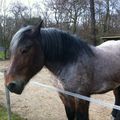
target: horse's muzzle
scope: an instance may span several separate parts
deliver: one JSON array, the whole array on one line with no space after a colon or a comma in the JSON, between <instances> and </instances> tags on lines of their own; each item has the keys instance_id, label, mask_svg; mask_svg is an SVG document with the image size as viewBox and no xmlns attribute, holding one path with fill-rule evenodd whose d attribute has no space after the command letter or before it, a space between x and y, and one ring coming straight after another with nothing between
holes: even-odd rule
<instances>
[{"instance_id":1,"label":"horse's muzzle","mask_svg":"<svg viewBox=\"0 0 120 120\"><path fill-rule=\"evenodd\" d=\"M11 92L18 94L21 94L24 88L22 85L18 84L16 83L18 82L13 81L7 85L7 87L10 91Z\"/></svg>"},{"instance_id":2,"label":"horse's muzzle","mask_svg":"<svg viewBox=\"0 0 120 120\"><path fill-rule=\"evenodd\" d=\"M5 83L6 87L10 90L9 91L17 94L21 94L24 88L26 83L24 81L23 77L18 77L20 76L16 77L14 75L10 75L9 72L5 71L4 73Z\"/></svg>"}]
</instances>

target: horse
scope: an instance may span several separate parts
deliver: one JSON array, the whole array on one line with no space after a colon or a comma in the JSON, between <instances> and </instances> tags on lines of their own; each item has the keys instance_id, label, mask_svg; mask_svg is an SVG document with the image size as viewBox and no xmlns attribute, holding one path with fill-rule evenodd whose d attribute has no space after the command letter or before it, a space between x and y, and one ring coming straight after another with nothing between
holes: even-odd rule
<instances>
[{"instance_id":1,"label":"horse","mask_svg":"<svg viewBox=\"0 0 120 120\"><path fill-rule=\"evenodd\" d=\"M26 85L34 75L38 73L44 66L55 75L57 79L55 83L59 83L57 87L61 86L61 89L89 97L93 94L101 94L113 90L115 97L115 104L120 106L120 41L109 41L102 44L96 47L85 42L80 38L76 36L61 30L54 28L43 28L41 23L35 26L29 25L25 27L21 28L16 32L12 38L10 45L10 64L6 72L5 77L5 84L10 91L17 94L21 94L24 89ZM89 102L84 100L79 99L60 93L58 93L64 105L66 113L68 120L89 120ZM119 120L120 112L117 110L113 109L112 114L115 120Z\"/></svg>"}]
</instances>

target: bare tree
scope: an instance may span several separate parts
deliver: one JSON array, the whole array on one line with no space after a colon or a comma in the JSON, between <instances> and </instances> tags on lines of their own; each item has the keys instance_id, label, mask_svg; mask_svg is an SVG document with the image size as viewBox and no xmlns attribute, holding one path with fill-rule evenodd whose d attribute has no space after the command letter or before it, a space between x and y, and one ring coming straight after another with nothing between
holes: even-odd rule
<instances>
[{"instance_id":1,"label":"bare tree","mask_svg":"<svg viewBox=\"0 0 120 120\"><path fill-rule=\"evenodd\" d=\"M104 33L106 33L108 31L109 27L110 15L110 0L105 0L106 4L106 12L104 24Z\"/></svg>"},{"instance_id":2,"label":"bare tree","mask_svg":"<svg viewBox=\"0 0 120 120\"><path fill-rule=\"evenodd\" d=\"M95 13L94 0L90 0L90 5L91 19L91 33L94 46L95 45L97 44L96 37L96 26Z\"/></svg>"},{"instance_id":3,"label":"bare tree","mask_svg":"<svg viewBox=\"0 0 120 120\"><path fill-rule=\"evenodd\" d=\"M51 14L49 10L49 6L48 8L45 1L44 2L42 5L42 6L41 8L41 3L37 2L35 2L33 6L35 11L36 11L36 12L35 16L39 18L44 20L44 24L46 27L49 26L50 22L51 22L50 18L50 14ZM44 5L44 9L43 7Z\"/></svg>"},{"instance_id":4,"label":"bare tree","mask_svg":"<svg viewBox=\"0 0 120 120\"><path fill-rule=\"evenodd\" d=\"M100 0L98 1L90 0L44 0L44 10L39 2L36 2L31 8L31 2L29 6L25 6L24 3L18 2L13 3L10 7L9 10L4 10L3 14L0 15L0 41L2 44L6 44L7 49L7 45L11 39L11 36L19 29L22 24L35 24L37 23L43 18L45 26L50 27L56 27L73 33L77 34L86 39L88 39L88 43L89 42L91 38L91 41L95 46L99 40L99 37L107 35L115 35L120 34L120 1L118 0ZM7 13L9 12L10 14Z\"/></svg>"},{"instance_id":5,"label":"bare tree","mask_svg":"<svg viewBox=\"0 0 120 120\"><path fill-rule=\"evenodd\" d=\"M54 12L54 16L56 23L60 28L61 26L61 22L65 27L65 24L68 24L69 27L67 28L70 29L70 25L72 29L70 30L74 33L76 33L77 29L77 25L79 22L79 17L83 14L86 7L87 0L86 2L86 0L82 1L84 0L56 0L58 1L54 0L52 0L49 2L49 6L51 6L51 7Z\"/></svg>"},{"instance_id":6,"label":"bare tree","mask_svg":"<svg viewBox=\"0 0 120 120\"><path fill-rule=\"evenodd\" d=\"M18 2L13 3L10 8L10 12L14 15L15 21L15 26L18 27L19 27L22 21L23 24L23 20L25 23L26 19L27 18L30 16L26 13L28 13L27 10L28 12L28 8L24 5L21 3L17 1Z\"/></svg>"}]
</instances>

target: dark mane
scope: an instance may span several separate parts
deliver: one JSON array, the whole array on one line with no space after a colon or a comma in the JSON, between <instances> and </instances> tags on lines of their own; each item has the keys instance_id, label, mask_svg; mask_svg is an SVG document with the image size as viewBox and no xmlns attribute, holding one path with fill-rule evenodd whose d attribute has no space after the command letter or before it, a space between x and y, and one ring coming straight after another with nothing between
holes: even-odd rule
<instances>
[{"instance_id":1,"label":"dark mane","mask_svg":"<svg viewBox=\"0 0 120 120\"><path fill-rule=\"evenodd\" d=\"M45 29L47 28L43 28L42 30L41 28L41 33L42 41L45 57L48 60L52 62L58 62L60 61L64 63L69 62L75 62L77 60L78 56L85 54L87 54L89 56L93 56L93 53L89 45L83 41L79 40L81 39L77 37L69 34L69 33L61 31L61 30L51 28Z\"/></svg>"}]
</instances>

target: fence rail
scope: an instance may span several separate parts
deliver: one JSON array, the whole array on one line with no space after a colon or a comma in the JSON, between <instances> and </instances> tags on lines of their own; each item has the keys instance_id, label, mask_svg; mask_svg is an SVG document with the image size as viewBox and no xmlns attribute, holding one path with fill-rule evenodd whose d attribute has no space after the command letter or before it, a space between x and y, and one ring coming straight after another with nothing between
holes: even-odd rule
<instances>
[{"instance_id":1,"label":"fence rail","mask_svg":"<svg viewBox=\"0 0 120 120\"><path fill-rule=\"evenodd\" d=\"M107 36L105 37L101 37L101 39L105 41L110 40L120 40L120 36Z\"/></svg>"},{"instance_id":2,"label":"fence rail","mask_svg":"<svg viewBox=\"0 0 120 120\"><path fill-rule=\"evenodd\" d=\"M120 106L111 104L111 103L104 101L100 99L92 98L82 95L74 93L60 89L59 89L55 87L40 83L35 81L31 81L30 84L36 87L40 87L41 89L41 87L51 91L63 93L63 94L78 98L79 99L85 100L86 101L90 101L88 102L92 103L102 106L107 107L105 108L113 109L113 108L117 110L120 110ZM3 75L4 70L0 70L0 75ZM7 100L5 100L9 102L10 100L11 99L9 98L5 97L8 99L9 99L9 101ZM9 104L10 106L10 103Z\"/></svg>"}]
</instances>

